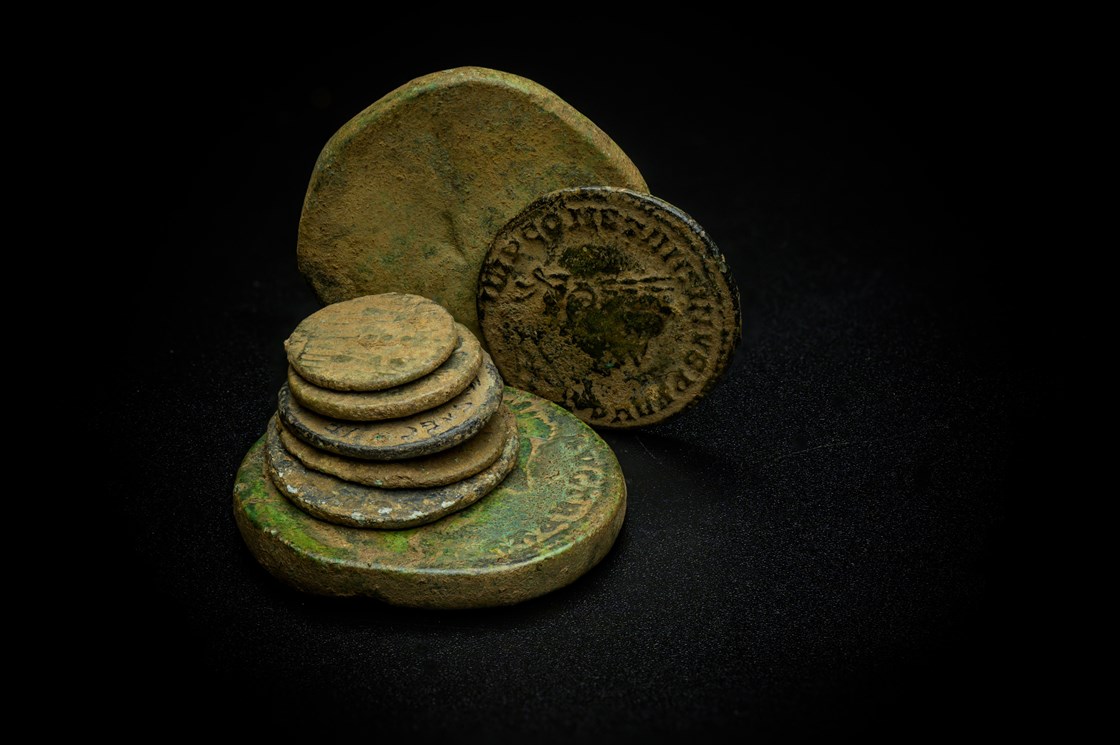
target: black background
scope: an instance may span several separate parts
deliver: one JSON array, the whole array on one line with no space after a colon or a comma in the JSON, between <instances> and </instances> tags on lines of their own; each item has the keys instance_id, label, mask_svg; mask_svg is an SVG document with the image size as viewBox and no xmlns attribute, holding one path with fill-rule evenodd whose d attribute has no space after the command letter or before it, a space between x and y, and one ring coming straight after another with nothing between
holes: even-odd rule
<instances>
[{"instance_id":1,"label":"black background","mask_svg":"<svg viewBox=\"0 0 1120 745\"><path fill-rule=\"evenodd\" d=\"M1037 553L1021 532L1050 451L1044 414L1060 395L1036 340L1052 341L1060 318L1029 303L1044 271L1022 251L1030 226L1020 198L1041 157L1028 150L1026 95L1039 54L1012 41L1000 25L901 23L884 35L854 22L845 30L715 26L671 17L654 30L563 14L548 25L527 20L506 31L463 23L432 29L424 18L326 34L311 18L302 36L200 33L121 45L96 82L99 107L113 123L104 169L115 169L110 240L135 250L91 255L89 269L113 284L98 301L129 341L108 359L97 341L100 409L87 419L91 461L110 457L121 466L101 471L112 527L90 558L97 634L87 668L107 673L88 693L116 729L313 736L322 740L409 733L491 741L523 734L542 742L730 732L776 741L874 739L1014 734L1036 725L1029 715L1044 654L1032 645L1025 582L1043 583ZM629 489L628 516L614 549L600 565L572 585L517 607L435 613L296 593L260 569L237 533L231 505L234 472L274 409L285 368L282 340L319 303L295 266L295 242L303 195L317 154L336 129L379 97L418 75L469 63L516 73L548 87L605 130L639 166L652 192L694 216L726 254L742 294L744 338L726 378L700 405L664 424L632 432L602 432L623 465Z\"/></svg>"}]
</instances>

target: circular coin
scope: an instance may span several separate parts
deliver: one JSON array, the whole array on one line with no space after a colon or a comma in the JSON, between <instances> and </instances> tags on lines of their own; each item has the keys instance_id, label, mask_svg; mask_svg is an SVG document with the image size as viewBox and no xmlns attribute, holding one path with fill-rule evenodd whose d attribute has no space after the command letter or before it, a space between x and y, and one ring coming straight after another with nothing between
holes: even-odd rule
<instances>
[{"instance_id":1,"label":"circular coin","mask_svg":"<svg viewBox=\"0 0 1120 745\"><path fill-rule=\"evenodd\" d=\"M626 481L613 451L593 430L566 410L529 393L507 387L504 398L519 422L520 450L515 468L493 491L474 504L434 522L405 530L364 530L313 518L280 494L266 473L263 436L249 448L236 474L232 503L236 524L251 555L272 575L300 592L338 597L369 596L393 605L447 609L504 606L534 598L574 582L602 560L614 544L624 520L626 505Z\"/></svg>"},{"instance_id":2,"label":"circular coin","mask_svg":"<svg viewBox=\"0 0 1120 745\"><path fill-rule=\"evenodd\" d=\"M421 76L384 95L341 127L323 147L311 175L300 216L296 251L298 267L323 302L332 303L374 292L399 291L433 298L477 336L475 293L483 254L497 230L535 197L561 187L603 183L646 191L647 187L636 166L602 130L551 91L534 82L512 74L480 67L460 67Z\"/></svg>"},{"instance_id":3,"label":"circular coin","mask_svg":"<svg viewBox=\"0 0 1120 745\"><path fill-rule=\"evenodd\" d=\"M738 291L723 256L705 231L690 217L662 199L628 190L606 187L582 187L555 191L534 201L500 230L488 251L479 279L478 310L484 340L508 385L532 391L567 408L589 424L609 428L635 427L660 422L693 404L721 378L742 335Z\"/></svg>"},{"instance_id":4,"label":"circular coin","mask_svg":"<svg viewBox=\"0 0 1120 745\"><path fill-rule=\"evenodd\" d=\"M280 440L278 426L275 415L269 429L266 444L265 460L269 475L278 491L311 516L337 524L361 528L400 529L429 523L472 504L491 492L512 469L518 454L517 438L508 439L498 458L483 470L465 479L450 484L420 489L386 489L349 482L321 472L308 469L285 449Z\"/></svg>"},{"instance_id":5,"label":"circular coin","mask_svg":"<svg viewBox=\"0 0 1120 745\"><path fill-rule=\"evenodd\" d=\"M517 436L516 425L512 414L506 406L501 406L478 433L459 445L428 456L390 461L374 461L349 458L314 448L293 435L277 420L281 445L306 467L346 481L387 489L415 489L446 485L470 477L491 465L498 457L509 441Z\"/></svg>"},{"instance_id":6,"label":"circular coin","mask_svg":"<svg viewBox=\"0 0 1120 745\"><path fill-rule=\"evenodd\" d=\"M366 421L403 417L427 410L445 402L459 393L476 377L482 362L482 348L477 338L461 324L456 324L459 335L458 345L447 360L431 373L409 383L378 391L337 391L314 385L302 377L289 365L287 380L291 393L303 406L322 415L339 419Z\"/></svg>"},{"instance_id":7,"label":"circular coin","mask_svg":"<svg viewBox=\"0 0 1120 745\"><path fill-rule=\"evenodd\" d=\"M340 455L369 460L395 460L432 454L456 446L478 433L498 408L502 400L503 381L489 355L485 355L479 373L463 392L438 407L408 417L367 422L358 422L324 417L300 405L291 394L287 383L283 383L278 396L278 413L287 429L311 446Z\"/></svg>"},{"instance_id":8,"label":"circular coin","mask_svg":"<svg viewBox=\"0 0 1120 745\"><path fill-rule=\"evenodd\" d=\"M448 359L458 342L456 324L448 311L430 299L404 293L384 293L360 297L328 305L302 320L284 343L289 364L302 377L317 386L340 391L367 391L380 390L408 383L433 371Z\"/></svg>"}]
</instances>

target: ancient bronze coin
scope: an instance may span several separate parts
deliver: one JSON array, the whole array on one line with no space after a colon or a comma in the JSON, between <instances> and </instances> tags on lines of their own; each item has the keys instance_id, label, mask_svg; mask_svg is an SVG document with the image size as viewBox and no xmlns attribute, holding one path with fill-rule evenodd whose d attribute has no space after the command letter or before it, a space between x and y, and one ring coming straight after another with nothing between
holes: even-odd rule
<instances>
[{"instance_id":1,"label":"ancient bronze coin","mask_svg":"<svg viewBox=\"0 0 1120 745\"><path fill-rule=\"evenodd\" d=\"M488 245L499 228L535 197L561 187L600 184L648 190L639 170L607 134L553 92L525 78L492 69L464 67L437 72L409 81L370 105L347 122L325 144L311 174L298 227L297 265L320 299L329 304L374 292L397 291L433 298L478 336L475 296L479 269Z\"/></svg>"},{"instance_id":2,"label":"ancient bronze coin","mask_svg":"<svg viewBox=\"0 0 1120 745\"><path fill-rule=\"evenodd\" d=\"M537 597L574 582L602 560L611 549L623 523L626 506L626 482L615 455L594 430L559 406L524 391L506 388L505 400L519 421L520 451L516 466L493 491L469 507L422 526L399 530L369 530L339 525L312 517L279 493L267 475L264 460L265 436L248 449L236 475L232 503L236 523L250 553L266 571L300 592L338 597L363 596L402 606L451 609L509 605Z\"/></svg>"},{"instance_id":3,"label":"ancient bronze coin","mask_svg":"<svg viewBox=\"0 0 1120 745\"><path fill-rule=\"evenodd\" d=\"M487 495L512 469L518 455L518 440L510 438L498 458L483 470L462 480L444 485L418 489L387 489L349 482L306 467L283 447L274 415L266 442L265 462L268 474L277 490L294 504L312 516L337 524L360 528L401 529L429 523L470 505Z\"/></svg>"},{"instance_id":4,"label":"ancient bronze coin","mask_svg":"<svg viewBox=\"0 0 1120 745\"><path fill-rule=\"evenodd\" d=\"M399 386L376 391L336 391L316 386L303 378L289 365L287 381L292 395L305 407L324 416L347 420L366 421L403 417L425 411L445 402L461 392L477 375L482 363L482 348L477 338L461 324L456 324L459 335L458 345L447 360L435 370L421 378Z\"/></svg>"},{"instance_id":5,"label":"ancient bronze coin","mask_svg":"<svg viewBox=\"0 0 1120 745\"><path fill-rule=\"evenodd\" d=\"M448 311L430 299L404 293L383 293L364 296L328 305L302 320L284 343L289 364L303 378L317 386L339 391L375 391L402 385L427 375L444 363L458 344L458 334L455 322Z\"/></svg>"},{"instance_id":6,"label":"ancient bronze coin","mask_svg":"<svg viewBox=\"0 0 1120 745\"><path fill-rule=\"evenodd\" d=\"M478 376L461 393L447 402L427 411L407 417L366 422L358 422L324 417L303 407L292 397L287 383L283 383L278 396L278 412L286 428L293 434L314 447L340 455L367 460L395 460L432 454L456 446L478 433L498 408L502 399L503 381L489 355L485 354Z\"/></svg>"},{"instance_id":7,"label":"ancient bronze coin","mask_svg":"<svg viewBox=\"0 0 1120 745\"><path fill-rule=\"evenodd\" d=\"M516 423L508 407L502 405L478 433L457 446L427 456L389 461L374 461L349 458L314 448L288 432L277 418L280 441L285 449L306 467L346 481L387 489L418 489L444 485L463 480L490 466L499 456L510 440L517 437Z\"/></svg>"},{"instance_id":8,"label":"ancient bronze coin","mask_svg":"<svg viewBox=\"0 0 1120 745\"><path fill-rule=\"evenodd\" d=\"M604 186L557 190L536 200L501 229L491 245L481 271L478 304L480 322L486 343L507 384L534 392L565 407L590 424L608 428L625 428L657 423L693 405L723 376L742 334L738 292L729 268L714 242L692 218L658 197Z\"/></svg>"}]
</instances>

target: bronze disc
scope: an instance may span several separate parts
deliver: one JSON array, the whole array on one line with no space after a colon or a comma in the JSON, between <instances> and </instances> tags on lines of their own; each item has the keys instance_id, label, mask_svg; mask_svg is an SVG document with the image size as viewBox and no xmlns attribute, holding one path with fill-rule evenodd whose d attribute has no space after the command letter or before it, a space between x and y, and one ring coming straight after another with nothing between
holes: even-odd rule
<instances>
[{"instance_id":1,"label":"bronze disc","mask_svg":"<svg viewBox=\"0 0 1120 745\"><path fill-rule=\"evenodd\" d=\"M401 385L427 375L446 361L458 343L456 324L448 311L427 298L401 293L383 293L360 297L328 305L302 320L284 343L289 363L301 377L316 385L338 391L374 391Z\"/></svg>"},{"instance_id":2,"label":"bronze disc","mask_svg":"<svg viewBox=\"0 0 1120 745\"><path fill-rule=\"evenodd\" d=\"M263 436L248 449L235 478L232 503L236 523L250 553L268 573L297 590L317 595L372 597L394 605L440 609L474 608L509 605L534 598L572 583L598 564L614 545L626 512L626 481L613 451L591 428L559 406L526 392L506 387L505 400L517 418L521 447L514 469L486 498L432 523L403 530L371 530L338 525L312 517L279 494L265 470Z\"/></svg>"},{"instance_id":3,"label":"bronze disc","mask_svg":"<svg viewBox=\"0 0 1120 745\"><path fill-rule=\"evenodd\" d=\"M723 376L741 336L739 294L727 264L713 241L692 218L662 199L628 190L606 187L582 187L555 191L534 201L499 231L487 254L480 276L478 310L484 340L507 384L534 392L567 408L589 424L609 428L635 427L659 422L693 405Z\"/></svg>"},{"instance_id":4,"label":"bronze disc","mask_svg":"<svg viewBox=\"0 0 1120 745\"><path fill-rule=\"evenodd\" d=\"M459 335L458 345L446 361L431 373L403 385L376 391L337 391L317 386L304 379L290 365L287 377L290 392L300 404L321 415L338 419L368 421L404 417L430 409L449 400L461 392L477 375L482 363L482 348L476 337L461 324L456 324Z\"/></svg>"},{"instance_id":5,"label":"bronze disc","mask_svg":"<svg viewBox=\"0 0 1120 745\"><path fill-rule=\"evenodd\" d=\"M414 489L440 486L463 480L487 468L498 458L509 440L517 436L516 423L507 406L500 406L496 412L479 432L457 446L427 456L389 461L374 461L349 458L314 448L288 432L282 423L278 423L280 440L285 449L307 468L324 473L342 480L385 489Z\"/></svg>"},{"instance_id":6,"label":"bronze disc","mask_svg":"<svg viewBox=\"0 0 1120 745\"><path fill-rule=\"evenodd\" d=\"M291 395L286 381L278 393L278 413L287 429L311 446L340 455L367 460L396 460L432 454L456 446L478 433L498 408L502 400L503 381L489 355L484 353L484 359L478 375L459 395L432 409L408 417L367 422L357 422L324 417L303 407Z\"/></svg>"},{"instance_id":7,"label":"bronze disc","mask_svg":"<svg viewBox=\"0 0 1120 745\"><path fill-rule=\"evenodd\" d=\"M429 523L472 504L490 493L514 466L518 452L517 438L508 439L497 459L479 472L462 480L444 485L419 489L387 489L349 482L308 468L283 448L275 415L269 429L266 444L265 461L269 476L277 490L298 507L314 517L337 524L360 528L401 529Z\"/></svg>"},{"instance_id":8,"label":"bronze disc","mask_svg":"<svg viewBox=\"0 0 1120 745\"><path fill-rule=\"evenodd\" d=\"M323 147L310 178L299 223L296 252L298 267L323 302L331 303L375 292L395 291L427 296L447 308L459 322L478 335L475 299L479 269L486 249L498 229L535 197L561 187L601 183L645 191L648 187L635 165L606 133L550 90L516 75L477 66L437 71L409 81L380 98L343 125Z\"/></svg>"}]
</instances>

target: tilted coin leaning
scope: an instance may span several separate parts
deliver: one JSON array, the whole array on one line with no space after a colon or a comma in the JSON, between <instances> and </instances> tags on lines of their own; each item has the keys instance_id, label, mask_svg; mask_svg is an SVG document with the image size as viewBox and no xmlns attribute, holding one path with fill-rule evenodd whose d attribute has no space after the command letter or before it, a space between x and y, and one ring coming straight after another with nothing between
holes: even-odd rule
<instances>
[{"instance_id":1,"label":"tilted coin leaning","mask_svg":"<svg viewBox=\"0 0 1120 745\"><path fill-rule=\"evenodd\" d=\"M604 131L550 90L531 80L498 70L469 66L437 71L402 84L353 117L324 145L311 175L298 227L297 265L320 299L329 304L370 293L405 292L432 298L477 336L476 281L486 249L497 230L533 198L561 187L598 183L643 190L648 186L632 161Z\"/></svg>"},{"instance_id":2,"label":"tilted coin leaning","mask_svg":"<svg viewBox=\"0 0 1120 745\"><path fill-rule=\"evenodd\" d=\"M478 315L484 340L505 382L560 404L594 427L625 428L657 423L693 405L723 377L742 334L738 291L724 257L707 233L687 213L657 197L622 188L580 187L556 190L533 201L497 233L484 260L479 280Z\"/></svg>"}]
</instances>

